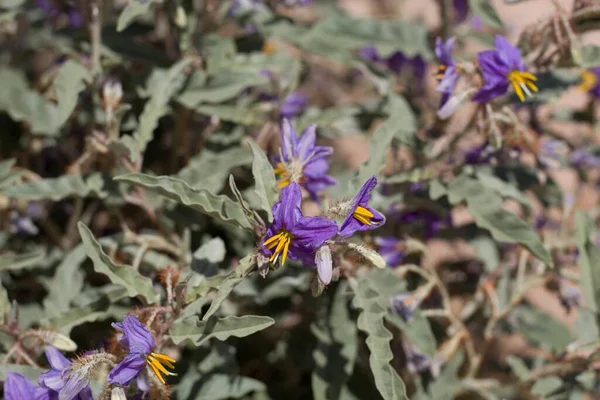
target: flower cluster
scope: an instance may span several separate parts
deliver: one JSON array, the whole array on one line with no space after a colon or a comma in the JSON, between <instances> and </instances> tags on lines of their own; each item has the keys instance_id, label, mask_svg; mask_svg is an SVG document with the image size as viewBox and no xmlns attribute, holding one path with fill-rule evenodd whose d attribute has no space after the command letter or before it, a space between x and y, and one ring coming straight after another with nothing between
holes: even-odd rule
<instances>
[{"instance_id":1,"label":"flower cluster","mask_svg":"<svg viewBox=\"0 0 600 400\"><path fill-rule=\"evenodd\" d=\"M261 252L266 256L273 267L284 264L288 258L309 265L316 265L321 283L328 284L331 280L333 266L328 244L334 237L347 238L357 232L378 228L385 223L385 216L378 211L369 206L370 194L378 184L374 175L364 183L352 200L338 204L335 214L343 216L340 225L328 218L317 216L304 216L301 209L302 197L301 187L305 189L313 200L317 200L321 190L335 183L327 174L329 166L327 158L332 152L332 148L316 145L316 126L312 125L307 128L299 139L289 120L284 120L282 126L282 149L275 171L280 177L279 186L281 190L280 199L272 208L273 220L260 244Z\"/></svg>"},{"instance_id":2,"label":"flower cluster","mask_svg":"<svg viewBox=\"0 0 600 400\"><path fill-rule=\"evenodd\" d=\"M127 353L119 363L114 362L115 357L111 354L102 352L89 352L78 358L73 362L66 358L58 349L51 347L46 348L46 356L51 369L39 375L37 386L23 376L17 373L9 373L4 383L4 395L7 400L22 400L26 399L45 400L94 400L89 384L90 379L100 365L105 364L113 366L109 373L107 383L113 387L112 393L123 393L122 397L115 398L132 399L136 397L124 397L129 385L135 380L137 391L142 392L148 392L151 386L149 380L148 370L152 372L161 383L165 384L164 376L177 375L167 369L173 369L175 360L169 356L155 352L156 345L152 333L134 315L127 315L122 322L113 324L116 329L122 333L119 343Z\"/></svg>"}]
</instances>

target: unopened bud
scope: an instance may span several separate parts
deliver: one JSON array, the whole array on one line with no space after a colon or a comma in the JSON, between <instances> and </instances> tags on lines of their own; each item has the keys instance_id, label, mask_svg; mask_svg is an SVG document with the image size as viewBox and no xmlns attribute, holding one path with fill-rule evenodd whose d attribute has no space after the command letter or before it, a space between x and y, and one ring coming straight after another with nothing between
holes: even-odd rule
<instances>
[{"instance_id":1,"label":"unopened bud","mask_svg":"<svg viewBox=\"0 0 600 400\"><path fill-rule=\"evenodd\" d=\"M54 339L51 344L58 349L62 351L71 352L75 351L77 349L77 345L75 342L65 335L59 333L55 333L55 335Z\"/></svg>"},{"instance_id":2,"label":"unopened bud","mask_svg":"<svg viewBox=\"0 0 600 400\"><path fill-rule=\"evenodd\" d=\"M126 400L126 395L124 389L121 387L114 387L111 392L111 400Z\"/></svg>"},{"instance_id":3,"label":"unopened bud","mask_svg":"<svg viewBox=\"0 0 600 400\"><path fill-rule=\"evenodd\" d=\"M460 105L475 91L475 89L471 89L462 92L454 96L450 97L446 103L438 110L437 115L439 119L443 120L447 119L455 113Z\"/></svg>"},{"instance_id":4,"label":"unopened bud","mask_svg":"<svg viewBox=\"0 0 600 400\"><path fill-rule=\"evenodd\" d=\"M183 7L179 5L176 10L174 17L174 22L177 27L181 28L185 28L187 25L187 16Z\"/></svg>"},{"instance_id":5,"label":"unopened bud","mask_svg":"<svg viewBox=\"0 0 600 400\"><path fill-rule=\"evenodd\" d=\"M324 285L328 285L331 282L333 274L333 265L331 251L328 245L323 245L317 250L315 258L315 262L317 267L317 271L319 279Z\"/></svg>"},{"instance_id":6,"label":"unopened bud","mask_svg":"<svg viewBox=\"0 0 600 400\"><path fill-rule=\"evenodd\" d=\"M377 268L384 269L387 264L384 258L377 252L363 245L359 245L352 243L348 243L348 247L360 254L368 263Z\"/></svg>"},{"instance_id":7,"label":"unopened bud","mask_svg":"<svg viewBox=\"0 0 600 400\"><path fill-rule=\"evenodd\" d=\"M406 254L425 253L427 249L427 246L422 242L418 240L411 238L407 238L404 243L405 245L405 250Z\"/></svg>"},{"instance_id":8,"label":"unopened bud","mask_svg":"<svg viewBox=\"0 0 600 400\"><path fill-rule=\"evenodd\" d=\"M103 89L103 97L104 107L107 114L111 119L114 112L117 108L123 96L123 91L122 86L120 82L116 80L109 80L104 84Z\"/></svg>"}]
</instances>

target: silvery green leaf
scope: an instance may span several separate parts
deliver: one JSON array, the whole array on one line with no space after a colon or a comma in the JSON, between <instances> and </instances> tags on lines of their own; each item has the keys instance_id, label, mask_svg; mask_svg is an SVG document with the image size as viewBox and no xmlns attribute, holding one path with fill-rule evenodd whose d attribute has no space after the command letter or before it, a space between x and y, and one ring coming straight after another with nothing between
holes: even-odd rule
<instances>
[{"instance_id":1,"label":"silvery green leaf","mask_svg":"<svg viewBox=\"0 0 600 400\"><path fill-rule=\"evenodd\" d=\"M20 7L25 3L25 0L0 0L0 9L11 9L15 8Z\"/></svg>"},{"instance_id":2,"label":"silvery green leaf","mask_svg":"<svg viewBox=\"0 0 600 400\"><path fill-rule=\"evenodd\" d=\"M253 141L249 141L254 157L252 165L252 171L255 183L255 192L260 200L261 209L267 213L268 221L272 222L273 218L272 211L272 207L276 202L278 197L278 193L276 189L276 180L274 171L264 151Z\"/></svg>"},{"instance_id":3,"label":"silvery green leaf","mask_svg":"<svg viewBox=\"0 0 600 400\"><path fill-rule=\"evenodd\" d=\"M169 331L169 336L175 344L179 344L186 340L190 340L194 345L198 346L210 338L215 338L222 341L232 336L237 337L244 337L264 329L276 323L272 318L264 316L257 316L247 315L242 317L232 316L228 316L221 318L214 317L201 321L197 318L193 317L175 321Z\"/></svg>"},{"instance_id":4,"label":"silvery green leaf","mask_svg":"<svg viewBox=\"0 0 600 400\"><path fill-rule=\"evenodd\" d=\"M442 371L435 381L429 386L428 391L432 400L439 400L452 399L460 388L460 381L458 377L459 370L463 363L464 359L464 355L462 352L458 352L444 367Z\"/></svg>"},{"instance_id":5,"label":"silvery green leaf","mask_svg":"<svg viewBox=\"0 0 600 400\"><path fill-rule=\"evenodd\" d=\"M407 322L402 317L392 310L388 310L385 319L394 325L404 333L410 342L412 344L429 359L433 359L436 352L436 340L431 328L431 326L427 318L424 316L417 310Z\"/></svg>"},{"instance_id":6,"label":"silvery green leaf","mask_svg":"<svg viewBox=\"0 0 600 400\"><path fill-rule=\"evenodd\" d=\"M197 113L218 118L222 121L231 122L246 126L261 126L266 122L267 116L265 111L260 104L254 105L220 105L205 104L194 107L194 109Z\"/></svg>"},{"instance_id":7,"label":"silvery green leaf","mask_svg":"<svg viewBox=\"0 0 600 400\"><path fill-rule=\"evenodd\" d=\"M47 371L45 369L33 367L28 365L16 364L0 364L0 381L6 381L6 374L10 372L18 373L24 376L33 382L37 382L37 380L40 374Z\"/></svg>"},{"instance_id":8,"label":"silvery green leaf","mask_svg":"<svg viewBox=\"0 0 600 400\"><path fill-rule=\"evenodd\" d=\"M49 101L38 92L31 89L22 71L6 69L0 69L0 80L3 89L0 92L0 111L6 112L10 117L16 121L26 121L31 132L35 134L54 136L58 135L61 124L61 119L59 109L57 105Z\"/></svg>"},{"instance_id":9,"label":"silvery green leaf","mask_svg":"<svg viewBox=\"0 0 600 400\"><path fill-rule=\"evenodd\" d=\"M499 17L493 5L490 1L486 0L469 0L469 8L473 14L481 18L488 25L493 28L499 29L503 29L504 27L502 20Z\"/></svg>"},{"instance_id":10,"label":"silvery green leaf","mask_svg":"<svg viewBox=\"0 0 600 400\"><path fill-rule=\"evenodd\" d=\"M430 170L421 169L417 168L408 172L398 173L388 177L382 181L388 184L411 182L423 182L437 177L439 175L435 172Z\"/></svg>"},{"instance_id":11,"label":"silvery green leaf","mask_svg":"<svg viewBox=\"0 0 600 400\"><path fill-rule=\"evenodd\" d=\"M202 321L206 321L216 313L223 302L235 287L238 284L250 274L254 268L256 263L254 254L252 253L241 259L236 268L227 275L223 281L219 284L217 293L205 315L202 317Z\"/></svg>"},{"instance_id":12,"label":"silvery green leaf","mask_svg":"<svg viewBox=\"0 0 600 400\"><path fill-rule=\"evenodd\" d=\"M202 187L209 189L215 192L219 192L225 184L225 179L229 174L232 168L249 164L252 162L253 156L251 150L245 147L233 147L228 149L216 152L205 149L198 155L191 158L186 166L177 173L175 177L184 181L190 186L195 188Z\"/></svg>"},{"instance_id":13,"label":"silvery green leaf","mask_svg":"<svg viewBox=\"0 0 600 400\"><path fill-rule=\"evenodd\" d=\"M152 176L138 173L119 176L114 178L116 180L130 183L158 193L169 198L231 225L248 229L252 228L243 210L238 203L223 195L216 195L212 193L207 189L196 189L191 187L184 181L168 176Z\"/></svg>"},{"instance_id":14,"label":"silvery green leaf","mask_svg":"<svg viewBox=\"0 0 600 400\"><path fill-rule=\"evenodd\" d=\"M104 183L102 175L98 173L94 173L85 178L80 175L66 175L56 178L46 178L36 181L24 182L7 187L0 190L0 194L9 197L16 197L31 200L39 200L48 199L56 201L72 196L83 197L97 197L104 198L108 194L102 190Z\"/></svg>"},{"instance_id":15,"label":"silvery green leaf","mask_svg":"<svg viewBox=\"0 0 600 400\"><path fill-rule=\"evenodd\" d=\"M39 267L43 262L46 257L46 251L33 251L26 253L19 254L9 253L3 253L0 259L0 271L9 270L18 270L28 268L32 268Z\"/></svg>"},{"instance_id":16,"label":"silvery green leaf","mask_svg":"<svg viewBox=\"0 0 600 400\"><path fill-rule=\"evenodd\" d=\"M545 398L562 387L563 383L562 379L556 376L545 376L547 377L542 377L535 381L535 382L531 389L531 393L536 396L541 396Z\"/></svg>"},{"instance_id":17,"label":"silvery green leaf","mask_svg":"<svg viewBox=\"0 0 600 400\"><path fill-rule=\"evenodd\" d=\"M353 286L355 292L354 303L361 310L358 320L358 328L367 334L366 344L370 351L369 361L378 391L385 400L397 400L408 399L404 383L394 368L390 365L393 355L389 345L392 335L384 324L384 319L387 312L389 297L382 294L374 283L374 279L392 275L388 270L371 270Z\"/></svg>"},{"instance_id":18,"label":"silvery green leaf","mask_svg":"<svg viewBox=\"0 0 600 400\"><path fill-rule=\"evenodd\" d=\"M127 290L127 294L131 297L141 296L150 304L156 303L159 299L160 295L154 288L153 281L149 278L143 276L131 266L117 265L109 258L103 250L100 244L94 237L92 233L86 225L79 221L78 229L81 236L86 253L93 262L94 270L99 273L106 275L114 284L121 285Z\"/></svg>"},{"instance_id":19,"label":"silvery green leaf","mask_svg":"<svg viewBox=\"0 0 600 400\"><path fill-rule=\"evenodd\" d=\"M522 359L516 356L510 355L506 358L507 365L509 365L513 373L522 381L526 381L530 374L530 370Z\"/></svg>"},{"instance_id":20,"label":"silvery green leaf","mask_svg":"<svg viewBox=\"0 0 600 400\"><path fill-rule=\"evenodd\" d=\"M600 250L594 242L591 237L595 230L595 222L587 215L581 211L577 211L575 216L576 228L576 237L579 254L578 260L581 273L580 283L586 307L597 313L600 311Z\"/></svg>"},{"instance_id":21,"label":"silvery green leaf","mask_svg":"<svg viewBox=\"0 0 600 400\"><path fill-rule=\"evenodd\" d=\"M0 281L0 323L4 324L5 320L5 316L9 314L11 309L11 304L6 290L4 286Z\"/></svg>"},{"instance_id":22,"label":"silvery green leaf","mask_svg":"<svg viewBox=\"0 0 600 400\"><path fill-rule=\"evenodd\" d=\"M135 18L145 14L149 11L153 3L162 4L164 0L130 0L125 7L119 16L117 24L117 31L121 32L131 24Z\"/></svg>"},{"instance_id":23,"label":"silvery green leaf","mask_svg":"<svg viewBox=\"0 0 600 400\"><path fill-rule=\"evenodd\" d=\"M531 207L531 204L527 196L514 185L501 179L496 176L478 169L476 173L476 177L479 182L488 188L493 190L501 196L507 198L511 198L517 201L521 204L527 207Z\"/></svg>"},{"instance_id":24,"label":"silvery green leaf","mask_svg":"<svg viewBox=\"0 0 600 400\"><path fill-rule=\"evenodd\" d=\"M217 237L208 241L198 248L193 254L192 267L194 271L207 277L215 275L218 273L218 264L224 260L226 253L225 245L222 239Z\"/></svg>"},{"instance_id":25,"label":"silvery green leaf","mask_svg":"<svg viewBox=\"0 0 600 400\"><path fill-rule=\"evenodd\" d=\"M59 69L53 83L54 90L58 105L58 119L61 126L68 120L77 105L79 97L79 93L85 89L87 85L91 83L92 79L92 74L85 66L73 60L67 60Z\"/></svg>"},{"instance_id":26,"label":"silvery green leaf","mask_svg":"<svg viewBox=\"0 0 600 400\"><path fill-rule=\"evenodd\" d=\"M176 391L178 398L189 400L215 400L240 399L252 392L266 392L266 385L262 382L245 376L221 374L201 374L197 371L193 369L186 374L177 386Z\"/></svg>"},{"instance_id":27,"label":"silvery green leaf","mask_svg":"<svg viewBox=\"0 0 600 400\"><path fill-rule=\"evenodd\" d=\"M598 326L597 316L595 312L590 309L586 307L587 308L581 308L578 310L577 319L574 325L574 330L576 333L578 341L583 342L593 343L596 339L600 338L600 330Z\"/></svg>"},{"instance_id":28,"label":"silvery green leaf","mask_svg":"<svg viewBox=\"0 0 600 400\"><path fill-rule=\"evenodd\" d=\"M477 254L477 256L483 263L486 271L490 273L496 269L500 262L500 256L498 248L496 243L491 237L487 236L477 236L468 242L470 246L474 248Z\"/></svg>"},{"instance_id":29,"label":"silvery green leaf","mask_svg":"<svg viewBox=\"0 0 600 400\"><path fill-rule=\"evenodd\" d=\"M555 320L554 318L540 310L527 306L522 305L514 308L510 314L510 320L514 322L515 327L529 342L551 351L560 351L565 349L573 340L573 336L567 326Z\"/></svg>"},{"instance_id":30,"label":"silvery green leaf","mask_svg":"<svg viewBox=\"0 0 600 400\"><path fill-rule=\"evenodd\" d=\"M313 358L316 367L312 375L312 387L314 400L342 400L344 386L352 374L358 350L357 329L348 309L347 296L348 285L340 282L331 301L330 310L311 326L311 331L319 342L313 352Z\"/></svg>"},{"instance_id":31,"label":"silvery green leaf","mask_svg":"<svg viewBox=\"0 0 600 400\"><path fill-rule=\"evenodd\" d=\"M338 107L325 109L312 108L308 108L303 116L299 118L296 124L298 130L302 131L311 124L317 124L319 131L329 128L334 130L337 122L345 118L353 117L360 113L361 109L360 107L353 105L343 105ZM339 135L343 135L342 131Z\"/></svg>"},{"instance_id":32,"label":"silvery green leaf","mask_svg":"<svg viewBox=\"0 0 600 400\"><path fill-rule=\"evenodd\" d=\"M16 160L14 159L9 159L0 162L0 190L11 185L15 181L20 179L23 174L22 171L18 171L12 170Z\"/></svg>"},{"instance_id":33,"label":"silvery green leaf","mask_svg":"<svg viewBox=\"0 0 600 400\"><path fill-rule=\"evenodd\" d=\"M53 277L47 284L48 290L48 294L43 302L45 312L50 317L63 313L69 310L71 301L80 295L84 284L84 274L81 268L81 265L87 257L84 247L81 243L68 253L56 269Z\"/></svg>"},{"instance_id":34,"label":"silvery green leaf","mask_svg":"<svg viewBox=\"0 0 600 400\"><path fill-rule=\"evenodd\" d=\"M118 143L122 144L129 152L128 156L135 162L141 154L143 154L148 143L152 140L154 131L158 125L159 119L165 115L168 110L167 106L172 97L179 91L185 82L186 77L184 72L194 62L194 58L189 57L180 61L171 67L162 78L155 85L150 98L146 103L139 119L139 123L135 132L130 136L122 136Z\"/></svg>"},{"instance_id":35,"label":"silvery green leaf","mask_svg":"<svg viewBox=\"0 0 600 400\"><path fill-rule=\"evenodd\" d=\"M591 68L600 65L600 46L593 44L586 44L584 45L571 47L571 51L573 60L577 66L584 68Z\"/></svg>"}]
</instances>

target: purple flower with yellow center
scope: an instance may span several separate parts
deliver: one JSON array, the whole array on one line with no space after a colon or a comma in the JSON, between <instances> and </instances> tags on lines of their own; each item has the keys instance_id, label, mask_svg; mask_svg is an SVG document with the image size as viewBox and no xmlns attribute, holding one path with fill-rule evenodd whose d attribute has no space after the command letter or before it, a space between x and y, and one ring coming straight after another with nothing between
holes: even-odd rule
<instances>
[{"instance_id":1,"label":"purple flower with yellow center","mask_svg":"<svg viewBox=\"0 0 600 400\"><path fill-rule=\"evenodd\" d=\"M375 237L375 242L379 248L378 250L379 254L383 257L387 265L393 267L399 266L406 254L405 251L405 245L404 241L400 240L395 237Z\"/></svg>"},{"instance_id":2,"label":"purple flower with yellow center","mask_svg":"<svg viewBox=\"0 0 600 400\"><path fill-rule=\"evenodd\" d=\"M357 194L349 204L349 210L345 218L340 227L340 236L346 237L350 236L357 231L364 231L374 229L382 226L385 222L385 216L378 211L368 206L370 198L370 194L377 184L377 180L375 176L371 176L363 185Z\"/></svg>"},{"instance_id":3,"label":"purple flower with yellow center","mask_svg":"<svg viewBox=\"0 0 600 400\"><path fill-rule=\"evenodd\" d=\"M274 172L279 177L278 188L282 189L294 182L299 184L307 190L313 200L318 200L318 193L327 187L336 184L335 180L327 174L329 167L327 157L331 155L334 150L330 147L316 145L316 125L311 125L306 128L300 138L297 137L296 132L292 125L288 119L284 119L282 123L282 145L280 157L274 158L277 163Z\"/></svg>"},{"instance_id":4,"label":"purple flower with yellow center","mask_svg":"<svg viewBox=\"0 0 600 400\"><path fill-rule=\"evenodd\" d=\"M600 97L600 67L596 67L583 71L581 74L581 81L578 87L581 90L589 93L596 97Z\"/></svg>"},{"instance_id":5,"label":"purple flower with yellow center","mask_svg":"<svg viewBox=\"0 0 600 400\"><path fill-rule=\"evenodd\" d=\"M57 349L53 347L47 347L45 353L47 359L51 367L49 371L39 375L38 380L39 385L43 388L51 390L51 393L58 393L61 400L93 400L92 392L89 386L89 380L86 375L78 373L78 371L71 371L72 362L68 359Z\"/></svg>"},{"instance_id":6,"label":"purple flower with yellow center","mask_svg":"<svg viewBox=\"0 0 600 400\"><path fill-rule=\"evenodd\" d=\"M22 375L17 373L10 372L6 374L6 379L3 386L4 398L6 400L48 400L52 399L50 390L38 387Z\"/></svg>"},{"instance_id":7,"label":"purple flower with yellow center","mask_svg":"<svg viewBox=\"0 0 600 400\"><path fill-rule=\"evenodd\" d=\"M141 373L146 370L147 365L151 369L161 383L166 384L163 375L168 376L175 376L176 374L167 370L167 368L173 369L175 360L166 355L154 352L155 348L155 342L152 334L134 315L128 315L124 318L122 323L113 323L113 327L122 332L123 336L119 341L124 348L128 349L128 354L123 360L110 371L108 378L109 384L115 384L126 386Z\"/></svg>"},{"instance_id":8,"label":"purple flower with yellow center","mask_svg":"<svg viewBox=\"0 0 600 400\"><path fill-rule=\"evenodd\" d=\"M480 103L488 102L506 93L511 85L521 101L525 101L525 95L532 96L532 92L537 92L538 88L534 83L537 79L533 74L526 71L526 66L523 61L519 50L515 47L503 36L497 35L495 39L495 50L489 50L478 53L478 60L484 80L484 84L474 96L473 101Z\"/></svg>"},{"instance_id":9,"label":"purple flower with yellow center","mask_svg":"<svg viewBox=\"0 0 600 400\"><path fill-rule=\"evenodd\" d=\"M460 75L456 68L452 56L452 52L455 40L455 37L450 38L445 41L438 37L436 41L435 53L440 63L436 77L439 83L435 90L442 93L441 103L440 106L443 106L448 100Z\"/></svg>"},{"instance_id":10,"label":"purple flower with yellow center","mask_svg":"<svg viewBox=\"0 0 600 400\"><path fill-rule=\"evenodd\" d=\"M288 257L308 265L315 265L316 252L328 240L337 234L337 225L331 220L321 217L304 217L300 208L302 197L300 186L295 183L291 183L282 190L280 200L272 207L273 222L269 228L261 244L263 252L269 256L269 261L274 265L284 265Z\"/></svg>"}]
</instances>

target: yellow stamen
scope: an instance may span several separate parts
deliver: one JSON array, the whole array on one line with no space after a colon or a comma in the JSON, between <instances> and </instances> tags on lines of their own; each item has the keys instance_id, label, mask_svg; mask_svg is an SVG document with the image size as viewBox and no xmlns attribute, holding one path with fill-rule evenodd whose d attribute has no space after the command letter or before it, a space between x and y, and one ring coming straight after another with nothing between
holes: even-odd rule
<instances>
[{"instance_id":1,"label":"yellow stamen","mask_svg":"<svg viewBox=\"0 0 600 400\"><path fill-rule=\"evenodd\" d=\"M447 66L442 64L443 65L439 65L438 68L436 75L435 75L437 80L440 81L442 80L445 74L445 72L447 68Z\"/></svg>"},{"instance_id":2,"label":"yellow stamen","mask_svg":"<svg viewBox=\"0 0 600 400\"><path fill-rule=\"evenodd\" d=\"M265 41L262 47L262 52L267 55L271 55L274 54L276 49L275 46L271 40L266 40L268 41Z\"/></svg>"},{"instance_id":3,"label":"yellow stamen","mask_svg":"<svg viewBox=\"0 0 600 400\"><path fill-rule=\"evenodd\" d=\"M284 188L290 184L290 180L288 172L286 168L286 165L280 162L275 166L274 171L275 175L281 178L277 184L277 188L279 189L283 189Z\"/></svg>"},{"instance_id":4,"label":"yellow stamen","mask_svg":"<svg viewBox=\"0 0 600 400\"><path fill-rule=\"evenodd\" d=\"M264 246L271 250L275 248L269 260L272 263L276 263L281 255L281 265L285 264L290 245L293 237L292 234L284 230L276 235L265 241Z\"/></svg>"},{"instance_id":5,"label":"yellow stamen","mask_svg":"<svg viewBox=\"0 0 600 400\"><path fill-rule=\"evenodd\" d=\"M533 82L537 81L537 78L532 73L515 70L508 74L508 78L511 83L514 90L516 94L523 103L525 100L525 95L530 96L532 95L531 91L535 92L539 91L537 87Z\"/></svg>"},{"instance_id":6,"label":"yellow stamen","mask_svg":"<svg viewBox=\"0 0 600 400\"><path fill-rule=\"evenodd\" d=\"M150 353L146 358L146 362L150 367L161 383L165 384L165 381L163 375L170 376L176 376L177 374L169 371L165 368L165 364L168 368L173 369L174 367L175 360L163 354L155 353Z\"/></svg>"},{"instance_id":7,"label":"yellow stamen","mask_svg":"<svg viewBox=\"0 0 600 400\"><path fill-rule=\"evenodd\" d=\"M578 89L581 90L585 92L589 91L595 87L598 83L598 78L593 72L589 71L586 70L581 73L581 82L578 86Z\"/></svg>"},{"instance_id":8,"label":"yellow stamen","mask_svg":"<svg viewBox=\"0 0 600 400\"><path fill-rule=\"evenodd\" d=\"M357 206L353 213L353 217L363 224L365 225L369 225L369 226L373 224L372 217L373 219L373 213L364 207L360 206Z\"/></svg>"}]
</instances>

